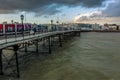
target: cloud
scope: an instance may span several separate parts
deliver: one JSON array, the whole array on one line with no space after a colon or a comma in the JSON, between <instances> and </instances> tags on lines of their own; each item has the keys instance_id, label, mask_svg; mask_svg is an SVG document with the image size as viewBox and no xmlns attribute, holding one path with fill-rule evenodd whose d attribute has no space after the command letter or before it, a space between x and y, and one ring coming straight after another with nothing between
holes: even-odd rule
<instances>
[{"instance_id":1,"label":"cloud","mask_svg":"<svg viewBox=\"0 0 120 80\"><path fill-rule=\"evenodd\" d=\"M62 6L74 7L75 6L81 6L79 5L86 7L94 7L101 6L102 2L106 0L0 0L0 14L4 14L13 13L21 11L34 12L35 12L37 16L42 15L49 15L54 14L58 12L60 12L60 10L58 8Z\"/></svg>"},{"instance_id":2,"label":"cloud","mask_svg":"<svg viewBox=\"0 0 120 80\"><path fill-rule=\"evenodd\" d=\"M85 21L89 21L93 20L100 19L101 16L102 18L102 12L100 11L94 11L94 12L83 14L76 16L74 21L76 22Z\"/></svg>"},{"instance_id":3,"label":"cloud","mask_svg":"<svg viewBox=\"0 0 120 80\"><path fill-rule=\"evenodd\" d=\"M115 0L114 2L109 4L106 9L102 11L103 14L109 17L119 17L120 15L120 8L119 10L120 6L120 0Z\"/></svg>"},{"instance_id":4,"label":"cloud","mask_svg":"<svg viewBox=\"0 0 120 80\"><path fill-rule=\"evenodd\" d=\"M120 0L111 0L111 3L109 0L109 2L106 6L105 8L91 12L85 14L81 14L75 17L74 22L97 22L97 23L101 22L105 23L110 22L117 22L117 24L120 19L120 8L119 10L120 4Z\"/></svg>"}]
</instances>

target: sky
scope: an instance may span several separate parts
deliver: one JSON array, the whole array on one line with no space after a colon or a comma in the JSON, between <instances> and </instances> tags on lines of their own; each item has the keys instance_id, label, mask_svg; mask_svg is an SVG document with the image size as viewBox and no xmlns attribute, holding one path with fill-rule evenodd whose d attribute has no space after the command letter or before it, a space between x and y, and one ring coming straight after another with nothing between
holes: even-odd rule
<instances>
[{"instance_id":1,"label":"sky","mask_svg":"<svg viewBox=\"0 0 120 80\"><path fill-rule=\"evenodd\" d=\"M55 24L58 19L60 23L94 23L103 24L107 23L114 24L120 24L120 0L0 0L0 23L7 21L10 24L12 19L15 22L21 22L20 15L23 14L25 18L24 21L26 23L32 23L43 24L50 23L50 22L52 19Z\"/></svg>"}]
</instances>

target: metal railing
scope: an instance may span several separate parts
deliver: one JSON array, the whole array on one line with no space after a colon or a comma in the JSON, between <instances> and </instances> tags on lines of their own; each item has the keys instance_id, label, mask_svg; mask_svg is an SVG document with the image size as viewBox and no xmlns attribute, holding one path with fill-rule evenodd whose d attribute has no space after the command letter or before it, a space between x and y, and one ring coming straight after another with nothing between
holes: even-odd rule
<instances>
[{"instance_id":1,"label":"metal railing","mask_svg":"<svg viewBox=\"0 0 120 80\"><path fill-rule=\"evenodd\" d=\"M12 42L23 41L29 39L31 39L44 36L50 35L51 33L55 33L60 32L58 33L68 31L73 31L71 30L61 30L63 31L58 30L54 31L44 30L39 30L35 32L29 31L24 31L23 33L21 32L9 32L1 33L0 36L0 45L3 44L7 44Z\"/></svg>"}]
</instances>

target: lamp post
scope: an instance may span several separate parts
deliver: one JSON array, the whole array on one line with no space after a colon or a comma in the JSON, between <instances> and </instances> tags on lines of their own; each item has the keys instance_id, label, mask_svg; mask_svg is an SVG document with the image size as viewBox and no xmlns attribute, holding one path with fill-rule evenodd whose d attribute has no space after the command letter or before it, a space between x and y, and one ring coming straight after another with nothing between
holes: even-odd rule
<instances>
[{"instance_id":1,"label":"lamp post","mask_svg":"<svg viewBox=\"0 0 120 80\"><path fill-rule=\"evenodd\" d=\"M21 18L22 28L23 38L24 40L24 24L23 26L24 15L21 15L20 18Z\"/></svg>"},{"instance_id":2,"label":"lamp post","mask_svg":"<svg viewBox=\"0 0 120 80\"><path fill-rule=\"evenodd\" d=\"M11 20L12 25L13 24L13 20Z\"/></svg>"},{"instance_id":3,"label":"lamp post","mask_svg":"<svg viewBox=\"0 0 120 80\"><path fill-rule=\"evenodd\" d=\"M53 20L51 20L51 28L53 32L53 25L52 27L53 23Z\"/></svg>"},{"instance_id":4,"label":"lamp post","mask_svg":"<svg viewBox=\"0 0 120 80\"><path fill-rule=\"evenodd\" d=\"M3 34L5 38L6 44L7 42L7 30L6 26L7 22L4 22L3 25Z\"/></svg>"}]
</instances>

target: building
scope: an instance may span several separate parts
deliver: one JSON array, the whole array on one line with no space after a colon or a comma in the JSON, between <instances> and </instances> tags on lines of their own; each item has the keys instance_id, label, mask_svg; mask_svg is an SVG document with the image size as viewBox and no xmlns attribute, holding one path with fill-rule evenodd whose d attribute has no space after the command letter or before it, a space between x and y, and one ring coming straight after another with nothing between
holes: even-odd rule
<instances>
[{"instance_id":1,"label":"building","mask_svg":"<svg viewBox=\"0 0 120 80\"><path fill-rule=\"evenodd\" d=\"M92 24L92 29L95 30L101 30L102 27L98 24L96 23L94 24Z\"/></svg>"},{"instance_id":2,"label":"building","mask_svg":"<svg viewBox=\"0 0 120 80\"><path fill-rule=\"evenodd\" d=\"M77 25L78 29L85 30L92 30L92 25L91 24L87 24L81 23Z\"/></svg>"},{"instance_id":3,"label":"building","mask_svg":"<svg viewBox=\"0 0 120 80\"><path fill-rule=\"evenodd\" d=\"M118 25L116 24L104 24L103 29L106 30L119 30L120 29Z\"/></svg>"}]
</instances>

